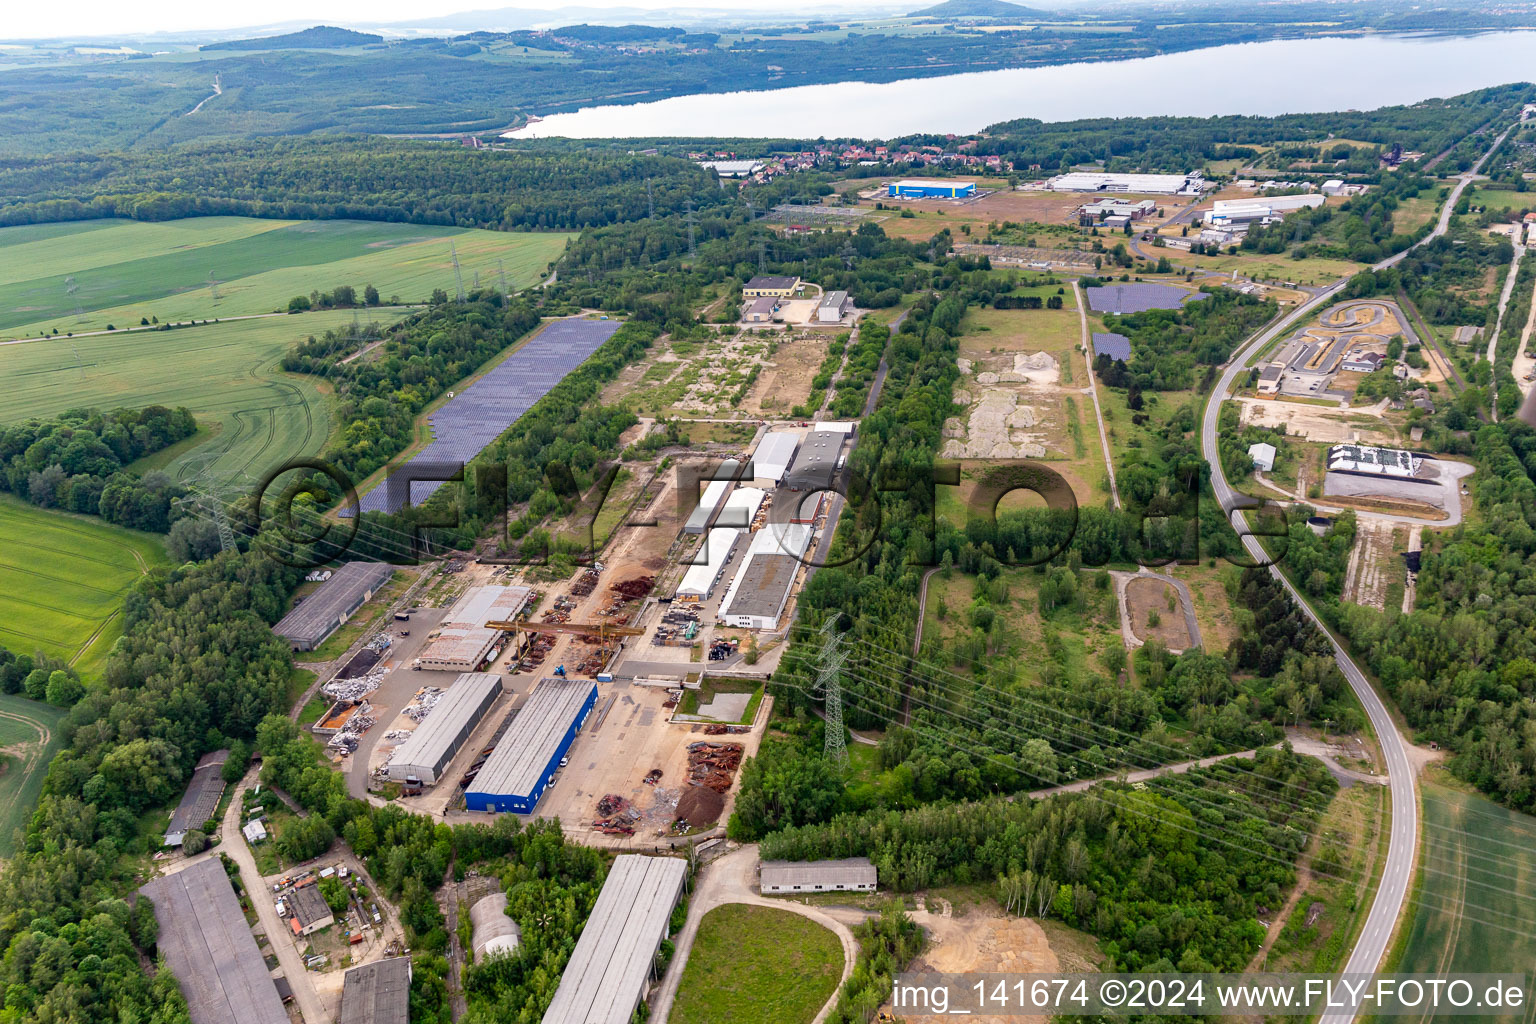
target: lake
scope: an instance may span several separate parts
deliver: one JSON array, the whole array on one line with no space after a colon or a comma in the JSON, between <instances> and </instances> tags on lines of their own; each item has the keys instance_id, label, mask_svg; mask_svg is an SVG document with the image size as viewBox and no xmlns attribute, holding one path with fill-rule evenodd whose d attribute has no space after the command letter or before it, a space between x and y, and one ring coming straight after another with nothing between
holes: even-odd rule
<instances>
[{"instance_id":1,"label":"lake","mask_svg":"<svg viewBox=\"0 0 1536 1024\"><path fill-rule=\"evenodd\" d=\"M1286 40L1230 45L1116 62L1096 62L978 72L883 83L845 82L770 90L690 95L631 105L596 106L550 116L504 138L569 137L575 138L688 137L884 138L923 132L972 133L998 122L1026 117L1055 122L1089 117L1246 114L1258 115L1373 108L1453 95L1488 86L1526 79L1536 32L1514 31L1461 36L1408 35Z\"/></svg>"}]
</instances>

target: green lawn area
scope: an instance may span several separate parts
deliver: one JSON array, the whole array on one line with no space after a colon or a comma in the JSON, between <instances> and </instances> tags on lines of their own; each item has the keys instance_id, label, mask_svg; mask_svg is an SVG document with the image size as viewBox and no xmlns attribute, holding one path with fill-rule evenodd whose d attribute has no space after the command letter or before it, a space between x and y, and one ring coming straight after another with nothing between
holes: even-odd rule
<instances>
[{"instance_id":1,"label":"green lawn area","mask_svg":"<svg viewBox=\"0 0 1536 1024\"><path fill-rule=\"evenodd\" d=\"M1157 251L1169 256L1178 270L1192 269L1197 272L1228 273L1235 271L1241 275L1260 280L1280 280L1306 285L1324 285L1353 275L1363 269L1363 265L1348 261L1315 257L1297 261L1283 255L1254 255L1188 256L1170 248Z\"/></svg>"},{"instance_id":2,"label":"green lawn area","mask_svg":"<svg viewBox=\"0 0 1536 1024\"><path fill-rule=\"evenodd\" d=\"M1536 896L1536 819L1504 808L1480 796L1426 780L1422 790L1425 838L1421 846L1421 868L1402 958L1394 970L1419 973L1441 973L1450 971L1527 972L1536 958L1536 938L1531 933L1532 901Z\"/></svg>"},{"instance_id":3,"label":"green lawn area","mask_svg":"<svg viewBox=\"0 0 1536 1024\"><path fill-rule=\"evenodd\" d=\"M1048 351L1058 356L1079 344L1081 332L1079 318L1074 305L1072 291L1068 288L1064 297L1064 307L1059 310L1021 310L974 308L968 312L962 326L961 353L968 358L986 357L995 349L999 353ZM1041 286L1036 288L1020 289L1019 294L1039 293L1042 298L1055 294L1056 286Z\"/></svg>"},{"instance_id":4,"label":"green lawn area","mask_svg":"<svg viewBox=\"0 0 1536 1024\"><path fill-rule=\"evenodd\" d=\"M0 229L0 327L6 337L29 337L57 330L63 333L136 325L147 315L165 322L233 317L283 309L291 297L347 283L359 289L372 283L386 299L395 294L408 302L425 301L434 287L455 290L452 251L456 248L465 285L498 285L503 268L510 287L523 287L539 279L570 236L557 233L526 233L354 221L283 221L218 216L144 225L130 220L49 225L53 235L29 226Z\"/></svg>"},{"instance_id":5,"label":"green lawn area","mask_svg":"<svg viewBox=\"0 0 1536 1024\"><path fill-rule=\"evenodd\" d=\"M1468 190L1467 197L1473 207L1484 206L1493 210L1509 210L1536 209L1536 191L1519 192L1511 189L1503 189L1475 187Z\"/></svg>"},{"instance_id":6,"label":"green lawn area","mask_svg":"<svg viewBox=\"0 0 1536 1024\"><path fill-rule=\"evenodd\" d=\"M1435 188L1421 193L1413 198L1401 201L1393 216L1393 232L1398 233L1410 233L1436 217L1446 189Z\"/></svg>"},{"instance_id":7,"label":"green lawn area","mask_svg":"<svg viewBox=\"0 0 1536 1024\"><path fill-rule=\"evenodd\" d=\"M177 480L188 480L210 465L216 475L227 480L247 475L256 478L283 461L319 453L332 427L329 406L314 378L281 373L278 364L286 349L305 338L353 322L353 311L322 311L300 315L210 324L165 331L123 333L0 346L0 386L8 396L0 412L0 423L20 421L78 407L140 407L151 404L189 407L199 418L205 443L154 456L137 469L164 468ZM394 322L400 311L389 309L360 312L363 321Z\"/></svg>"},{"instance_id":8,"label":"green lawn area","mask_svg":"<svg viewBox=\"0 0 1536 1024\"><path fill-rule=\"evenodd\" d=\"M143 572L168 561L159 537L103 524L96 519L50 512L6 496L0 498L0 643L19 653L41 652L71 663L87 678L99 676L108 652L122 630L120 613L124 594Z\"/></svg>"},{"instance_id":9,"label":"green lawn area","mask_svg":"<svg viewBox=\"0 0 1536 1024\"><path fill-rule=\"evenodd\" d=\"M834 933L809 919L788 911L729 903L705 914L685 968L669 1019L676 1024L808 1024L837 987L843 967L842 945Z\"/></svg>"},{"instance_id":10,"label":"green lawn area","mask_svg":"<svg viewBox=\"0 0 1536 1024\"><path fill-rule=\"evenodd\" d=\"M34 808L45 778L47 766L56 752L65 745L59 725L67 711L17 695L0 694L0 747L4 747L4 771L0 775L0 855L9 855L13 850L12 840L15 830L23 825Z\"/></svg>"}]
</instances>

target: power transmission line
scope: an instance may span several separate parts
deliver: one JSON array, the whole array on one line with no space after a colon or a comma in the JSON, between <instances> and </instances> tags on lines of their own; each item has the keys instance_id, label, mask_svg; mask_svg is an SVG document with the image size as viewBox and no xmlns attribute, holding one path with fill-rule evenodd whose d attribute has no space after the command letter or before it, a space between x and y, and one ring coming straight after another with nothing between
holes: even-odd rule
<instances>
[{"instance_id":1,"label":"power transmission line","mask_svg":"<svg viewBox=\"0 0 1536 1024\"><path fill-rule=\"evenodd\" d=\"M824 752L826 758L836 764L845 764L847 759L843 721L840 682L840 675L847 658L847 652L842 649L843 634L835 631L838 615L828 618L821 630L823 639L820 655L816 689L823 692L826 718Z\"/></svg>"}]
</instances>

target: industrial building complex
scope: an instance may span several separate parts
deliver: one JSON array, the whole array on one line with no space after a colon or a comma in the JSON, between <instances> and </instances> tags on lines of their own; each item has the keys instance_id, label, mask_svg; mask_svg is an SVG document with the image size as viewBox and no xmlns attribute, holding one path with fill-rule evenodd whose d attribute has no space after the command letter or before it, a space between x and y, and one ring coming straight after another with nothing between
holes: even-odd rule
<instances>
[{"instance_id":1,"label":"industrial building complex","mask_svg":"<svg viewBox=\"0 0 1536 1024\"><path fill-rule=\"evenodd\" d=\"M339 1024L408 1024L410 987L412 975L411 959L400 955L349 969L344 976L339 1019Z\"/></svg>"},{"instance_id":2,"label":"industrial building complex","mask_svg":"<svg viewBox=\"0 0 1536 1024\"><path fill-rule=\"evenodd\" d=\"M178 980L193 1024L288 1024L288 1016L219 858L212 857L192 864L177 873L155 878L141 888L140 893L152 901L158 929L157 947Z\"/></svg>"},{"instance_id":3,"label":"industrial building complex","mask_svg":"<svg viewBox=\"0 0 1536 1024\"><path fill-rule=\"evenodd\" d=\"M668 932L670 915L682 892L687 866L682 859L625 854L616 858L568 962L558 988L542 1020L543 1024L628 1024L649 990L655 955Z\"/></svg>"},{"instance_id":4,"label":"industrial building complex","mask_svg":"<svg viewBox=\"0 0 1536 1024\"><path fill-rule=\"evenodd\" d=\"M762 861L760 872L760 890L765 894L802 893L837 891L874 892L877 885L877 873L874 864L866 856L843 859L799 862L783 861Z\"/></svg>"},{"instance_id":5,"label":"industrial building complex","mask_svg":"<svg viewBox=\"0 0 1536 1024\"><path fill-rule=\"evenodd\" d=\"M763 437L752 457L754 479L771 481L776 483L782 480L787 472L800 442L799 435L789 432L771 431Z\"/></svg>"},{"instance_id":6,"label":"industrial building complex","mask_svg":"<svg viewBox=\"0 0 1536 1024\"><path fill-rule=\"evenodd\" d=\"M1417 475L1425 459L1405 450L1366 446L1354 444L1333 445L1329 450L1327 467L1330 472L1340 472L1402 478L1410 478Z\"/></svg>"},{"instance_id":7,"label":"industrial building complex","mask_svg":"<svg viewBox=\"0 0 1536 1024\"><path fill-rule=\"evenodd\" d=\"M766 297L773 298L789 298L800 288L800 278L792 276L759 275L752 278L743 286L743 297L749 299Z\"/></svg>"},{"instance_id":8,"label":"industrial building complex","mask_svg":"<svg viewBox=\"0 0 1536 1024\"><path fill-rule=\"evenodd\" d=\"M975 194L975 182L940 179L905 179L887 184L887 196L894 198L920 199L933 198L967 198Z\"/></svg>"},{"instance_id":9,"label":"industrial building complex","mask_svg":"<svg viewBox=\"0 0 1536 1024\"><path fill-rule=\"evenodd\" d=\"M501 631L485 625L491 621L508 621L521 617L532 595L531 588L524 586L489 586L475 588L462 597L448 612L418 656L416 663L420 668L443 671L474 672L485 662L501 635Z\"/></svg>"},{"instance_id":10,"label":"industrial building complex","mask_svg":"<svg viewBox=\"0 0 1536 1024\"><path fill-rule=\"evenodd\" d=\"M402 783L413 778L429 785L435 784L446 767L495 702L502 691L501 676L491 673L464 673L448 688L424 720L394 752L387 767L388 777Z\"/></svg>"},{"instance_id":11,"label":"industrial building complex","mask_svg":"<svg viewBox=\"0 0 1536 1024\"><path fill-rule=\"evenodd\" d=\"M1249 199L1217 200L1204 216L1205 224L1215 227L1228 227L1258 223L1268 223L1296 210L1320 207L1326 202L1326 196L1318 194L1278 196Z\"/></svg>"},{"instance_id":12,"label":"industrial building complex","mask_svg":"<svg viewBox=\"0 0 1536 1024\"><path fill-rule=\"evenodd\" d=\"M809 548L811 529L810 525L773 523L755 533L738 572L721 603L720 620L730 625L749 629L773 629L788 602L796 574L804 563L804 554Z\"/></svg>"},{"instance_id":13,"label":"industrial building complex","mask_svg":"<svg viewBox=\"0 0 1536 1024\"><path fill-rule=\"evenodd\" d=\"M545 678L536 686L464 795L468 810L532 813L564 755L595 705L598 690L592 681L564 678Z\"/></svg>"},{"instance_id":14,"label":"industrial building complex","mask_svg":"<svg viewBox=\"0 0 1536 1024\"><path fill-rule=\"evenodd\" d=\"M394 567L386 563L372 562L348 562L343 565L311 594L303 599L282 619L272 627L275 634L287 640L294 651L309 651L317 647L354 614L393 575Z\"/></svg>"},{"instance_id":15,"label":"industrial building complex","mask_svg":"<svg viewBox=\"0 0 1536 1024\"><path fill-rule=\"evenodd\" d=\"M1071 172L1049 179L1049 189L1060 192L1096 192L1183 195L1199 195L1202 190L1211 187L1197 171L1186 174L1128 174L1097 172Z\"/></svg>"},{"instance_id":16,"label":"industrial building complex","mask_svg":"<svg viewBox=\"0 0 1536 1024\"><path fill-rule=\"evenodd\" d=\"M816 429L807 434L800 443L794 461L785 478L784 484L792 490L803 491L823 490L830 487L837 469L841 466L842 447L847 438L845 433L823 429Z\"/></svg>"}]
</instances>

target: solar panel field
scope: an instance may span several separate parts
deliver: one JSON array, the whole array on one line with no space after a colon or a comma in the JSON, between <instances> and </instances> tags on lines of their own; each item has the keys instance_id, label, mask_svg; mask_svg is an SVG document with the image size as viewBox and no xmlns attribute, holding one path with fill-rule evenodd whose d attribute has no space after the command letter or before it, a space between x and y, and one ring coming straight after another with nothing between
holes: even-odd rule
<instances>
[{"instance_id":1,"label":"solar panel field","mask_svg":"<svg viewBox=\"0 0 1536 1024\"><path fill-rule=\"evenodd\" d=\"M226 322L162 331L121 333L0 346L0 387L7 399L0 407L0 423L24 420L79 407L187 406L212 435L163 467L181 482L208 470L215 479L230 481L256 476L290 459L319 453L333 425L327 401L313 378L282 373L277 364L286 350L298 340L353 322L352 311L322 311L299 315ZM362 322L392 322L402 311L381 309L358 312Z\"/></svg>"},{"instance_id":2,"label":"solar panel field","mask_svg":"<svg viewBox=\"0 0 1536 1024\"><path fill-rule=\"evenodd\" d=\"M429 417L434 439L409 461L423 463L467 463L617 332L622 323L616 320L569 319L549 322L527 342ZM391 495L386 481L360 496L361 511L396 511L407 499L403 490ZM411 484L411 503L423 501L441 484L423 481Z\"/></svg>"},{"instance_id":3,"label":"solar panel field","mask_svg":"<svg viewBox=\"0 0 1536 1024\"><path fill-rule=\"evenodd\" d=\"M372 283L385 298L395 295L408 302L425 300L434 288L456 290L453 257L457 254L464 285L500 285L502 273L511 289L537 282L570 235L559 233L523 233L359 221L291 221L230 217L207 217L157 223L111 220L0 228L0 337L16 338L138 325L147 316L169 323L264 313L285 308L290 297L345 284L359 288Z\"/></svg>"},{"instance_id":4,"label":"solar panel field","mask_svg":"<svg viewBox=\"0 0 1536 1024\"><path fill-rule=\"evenodd\" d=\"M17 653L42 653L71 663L87 677L99 675L112 644L121 632L122 597L140 575L167 560L158 538L103 524L97 520L54 513L5 497L0 499L0 643Z\"/></svg>"}]
</instances>

